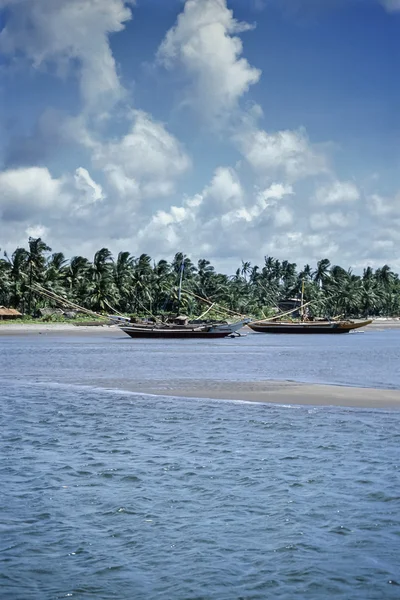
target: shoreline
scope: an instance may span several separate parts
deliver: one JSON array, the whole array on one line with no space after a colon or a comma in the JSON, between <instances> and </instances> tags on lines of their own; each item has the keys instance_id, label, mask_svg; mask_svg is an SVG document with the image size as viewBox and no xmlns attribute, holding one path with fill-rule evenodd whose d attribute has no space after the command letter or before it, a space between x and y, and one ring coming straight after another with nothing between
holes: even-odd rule
<instances>
[{"instance_id":1,"label":"shoreline","mask_svg":"<svg viewBox=\"0 0 400 600\"><path fill-rule=\"evenodd\" d=\"M118 332L118 325L91 325L68 323L34 323L0 322L0 336L43 334L58 334L60 335L83 334L113 333ZM400 319L377 319L364 328L357 330L360 332L366 332L372 330L400 329ZM260 335L253 332L245 326L243 329L247 334L256 335ZM274 334L269 334L271 338Z\"/></svg>"},{"instance_id":2,"label":"shoreline","mask_svg":"<svg viewBox=\"0 0 400 600\"><path fill-rule=\"evenodd\" d=\"M77 383L78 386L140 394L147 394L162 397L173 397L199 399L227 400L273 404L278 405L323 406L400 410L400 389L361 388L342 385L297 382L289 380L237 381L218 379L201 380L172 378L167 380L138 380L121 377L94 376L83 382L53 381L61 384ZM111 338L125 340L128 346L131 342L116 325L75 325L71 323L28 323L0 324L0 333L5 345L14 338L28 338L35 335L81 339L86 335L87 341L92 337L99 339L103 337L105 342ZM396 329L400 327L400 321L377 321L364 330ZM264 335L265 340L274 340L274 335ZM252 332L248 335L261 336Z\"/></svg>"},{"instance_id":3,"label":"shoreline","mask_svg":"<svg viewBox=\"0 0 400 600\"><path fill-rule=\"evenodd\" d=\"M69 336L71 335L90 334L109 333L118 332L118 327L115 325L78 325L71 323L2 323L0 326L0 336L20 336L38 334L46 335L48 334L65 335Z\"/></svg>"}]
</instances>

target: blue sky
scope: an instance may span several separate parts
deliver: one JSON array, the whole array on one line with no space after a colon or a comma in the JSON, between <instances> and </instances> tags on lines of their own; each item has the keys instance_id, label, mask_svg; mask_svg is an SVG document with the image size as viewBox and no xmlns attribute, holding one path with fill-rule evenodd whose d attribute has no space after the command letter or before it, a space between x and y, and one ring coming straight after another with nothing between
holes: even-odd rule
<instances>
[{"instance_id":1,"label":"blue sky","mask_svg":"<svg viewBox=\"0 0 400 600\"><path fill-rule=\"evenodd\" d=\"M0 0L0 247L9 250L26 243L29 235L40 235L57 250L90 256L100 247L168 257L179 251L213 260L220 268L231 272L242 258L260 264L266 254L304 264L325 257L356 269L388 263L400 269L399 97L400 3L396 0L188 0L58 0Z\"/></svg>"}]
</instances>

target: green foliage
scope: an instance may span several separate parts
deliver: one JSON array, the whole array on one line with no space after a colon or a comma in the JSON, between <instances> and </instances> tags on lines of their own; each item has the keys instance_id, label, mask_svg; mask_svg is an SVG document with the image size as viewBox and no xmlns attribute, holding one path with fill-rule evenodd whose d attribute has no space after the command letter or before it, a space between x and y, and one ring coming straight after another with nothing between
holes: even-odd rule
<instances>
[{"instance_id":1,"label":"green foliage","mask_svg":"<svg viewBox=\"0 0 400 600\"><path fill-rule=\"evenodd\" d=\"M144 316L176 313L178 309L192 317L199 317L210 305L200 299L204 298L215 305L204 318L230 319L233 312L258 318L267 318L274 315L279 302L299 297L304 286L304 302L310 302L309 311L312 316L341 316L346 317L391 316L400 315L400 278L386 264L376 270L366 266L362 275L356 275L338 265L332 265L328 259L321 259L314 267L307 264L299 270L295 263L266 256L261 267L242 260L234 275L219 274L208 260L200 259L196 266L184 253L178 252L171 262L160 260L154 263L147 253L134 258L129 252L120 252L116 259L106 247L95 253L92 261L77 255L68 260L59 252L54 253L41 239L29 238L28 249L18 247L10 257L6 254L0 260L0 304L18 309L26 315L32 315L40 308L57 306L52 300L37 294L32 286L38 284L62 297L88 309L105 314L117 312L128 315ZM182 263L184 267L182 295L179 301L178 291ZM52 320L66 320L55 315Z\"/></svg>"}]
</instances>

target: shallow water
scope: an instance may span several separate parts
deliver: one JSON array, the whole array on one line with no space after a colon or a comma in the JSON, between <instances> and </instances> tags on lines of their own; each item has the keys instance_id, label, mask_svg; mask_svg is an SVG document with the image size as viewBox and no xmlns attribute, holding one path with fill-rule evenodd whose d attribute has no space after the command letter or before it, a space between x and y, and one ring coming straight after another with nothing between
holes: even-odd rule
<instances>
[{"instance_id":1,"label":"shallow water","mask_svg":"<svg viewBox=\"0 0 400 600\"><path fill-rule=\"evenodd\" d=\"M281 354L299 378L326 377L329 365L347 364L345 383L355 385L361 376L350 374L364 356L364 383L398 386L398 374L389 367L398 349L399 336L373 333L336 340L273 340L270 347L257 336L205 345L180 342L163 350L160 343L142 345L128 338L68 337L2 338L0 344L7 367L0 375L2 458L0 466L0 597L9 600L50 600L62 598L212 600L235 600L348 598L352 600L398 599L400 594L398 558L400 551L400 413L359 409L287 407L237 402L153 397L84 387L90 380L122 376L148 380L167 375L171 364L183 379L193 377L201 365L209 377L239 380L263 378L262 364L273 380L283 373ZM308 369L301 368L298 353L309 356ZM252 358L239 370L247 350Z\"/></svg>"},{"instance_id":2,"label":"shallow water","mask_svg":"<svg viewBox=\"0 0 400 600\"><path fill-rule=\"evenodd\" d=\"M291 380L292 381L393 389L400 389L400 330L380 331L368 330L364 332L341 335L311 336L250 334L243 338L215 340L134 340L119 331L74 336L34 335L23 337L0 337L0 352L6 356L6 363L1 367L4 377L21 380L50 381L97 384L103 382L117 387L121 379L150 382L161 380L170 382L195 379L238 381Z\"/></svg>"}]
</instances>

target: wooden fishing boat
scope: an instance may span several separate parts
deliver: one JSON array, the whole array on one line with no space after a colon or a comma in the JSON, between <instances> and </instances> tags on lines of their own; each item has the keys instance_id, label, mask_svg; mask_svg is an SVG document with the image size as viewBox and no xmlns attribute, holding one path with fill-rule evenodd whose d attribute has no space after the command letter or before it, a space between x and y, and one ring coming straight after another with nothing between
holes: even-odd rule
<instances>
[{"instance_id":1,"label":"wooden fishing boat","mask_svg":"<svg viewBox=\"0 0 400 600\"><path fill-rule=\"evenodd\" d=\"M357 321L333 319L319 319L309 318L307 306L313 302L304 303L304 281L303 279L301 291L301 298L299 302L299 306L287 312L272 318L249 323L248 326L254 331L258 333L281 334L341 334L350 332L350 331L364 327L372 323L372 320ZM283 318L297 311L301 318L298 320L283 320Z\"/></svg>"},{"instance_id":2,"label":"wooden fishing boat","mask_svg":"<svg viewBox=\"0 0 400 600\"><path fill-rule=\"evenodd\" d=\"M165 322L164 322L153 316L150 320L132 320L128 323L124 322L127 318L116 315L110 316L111 320L119 324L120 329L133 338L158 338L171 339L178 338L182 339L219 338L240 336L239 330L252 320L247 318L231 323L223 321L204 321L203 318L210 310L214 306L211 302L211 307L198 319L194 321L190 321L188 317L180 314L181 303L182 283L184 267L184 261L182 260L180 271L180 275L178 293L178 315Z\"/></svg>"},{"instance_id":3,"label":"wooden fishing boat","mask_svg":"<svg viewBox=\"0 0 400 600\"><path fill-rule=\"evenodd\" d=\"M357 321L326 321L322 320L293 322L289 321L282 321L276 320L274 321L262 321L249 323L248 326L254 331L259 333L282 334L338 334L347 333L353 330L361 328L370 324L373 320Z\"/></svg>"},{"instance_id":4,"label":"wooden fishing boat","mask_svg":"<svg viewBox=\"0 0 400 600\"><path fill-rule=\"evenodd\" d=\"M177 319L170 323L151 323L139 322L121 326L120 329L133 338L178 338L182 339L199 338L221 338L238 335L238 331L249 322L249 318L233 323L201 323L199 324L187 322L181 322Z\"/></svg>"}]
</instances>

